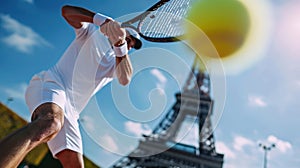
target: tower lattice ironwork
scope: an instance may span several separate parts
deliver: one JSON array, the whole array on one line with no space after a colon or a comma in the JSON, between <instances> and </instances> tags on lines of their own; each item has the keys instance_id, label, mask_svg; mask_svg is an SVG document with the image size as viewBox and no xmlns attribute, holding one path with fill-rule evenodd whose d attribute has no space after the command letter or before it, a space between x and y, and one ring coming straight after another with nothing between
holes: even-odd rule
<instances>
[{"instance_id":1,"label":"tower lattice ironwork","mask_svg":"<svg viewBox=\"0 0 300 168\"><path fill-rule=\"evenodd\" d=\"M192 69L181 92L176 94L176 101L172 107L167 113L163 120L156 126L150 135L144 135L142 140L140 140L138 147L127 156L122 158L111 167L116 168L128 168L133 167L142 168L146 167L193 168L221 168L223 164L223 159L224 155L216 152L215 141L212 128L211 116L213 109L213 101L210 96L210 82L209 75L200 69L201 65L196 57L193 64ZM187 121L197 126L198 133L195 138L197 140L197 144L190 144L182 143L178 140L180 129L182 133L183 123Z\"/></svg>"}]
</instances>

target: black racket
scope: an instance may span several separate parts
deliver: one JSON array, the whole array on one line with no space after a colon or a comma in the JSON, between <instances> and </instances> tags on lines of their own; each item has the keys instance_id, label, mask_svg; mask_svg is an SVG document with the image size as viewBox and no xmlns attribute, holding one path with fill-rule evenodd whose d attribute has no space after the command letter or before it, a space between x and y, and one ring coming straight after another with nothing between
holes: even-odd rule
<instances>
[{"instance_id":1,"label":"black racket","mask_svg":"<svg viewBox=\"0 0 300 168\"><path fill-rule=\"evenodd\" d=\"M154 42L171 42L178 41L180 36L184 35L183 20L193 0L161 0L155 4L144 12L133 18L129 20L122 23L121 26L124 27L129 27L135 29L140 35L140 36L146 40Z\"/></svg>"}]
</instances>

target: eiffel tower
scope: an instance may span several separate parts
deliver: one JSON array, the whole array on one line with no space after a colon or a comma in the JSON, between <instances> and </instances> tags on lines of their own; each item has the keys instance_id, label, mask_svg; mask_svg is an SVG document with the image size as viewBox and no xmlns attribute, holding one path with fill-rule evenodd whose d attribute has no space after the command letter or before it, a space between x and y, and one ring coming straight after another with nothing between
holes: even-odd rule
<instances>
[{"instance_id":1,"label":"eiffel tower","mask_svg":"<svg viewBox=\"0 0 300 168\"><path fill-rule=\"evenodd\" d=\"M127 156L122 158L113 165L112 168L146 168L150 167L185 168L221 168L223 164L223 159L224 155L216 152L214 135L213 134L211 118L213 106L213 101L210 96L210 80L208 74L201 69L199 61L196 55L191 71L181 92L175 94L177 100L161 122L158 124L150 135L144 135L137 148ZM185 123L193 123L197 131L195 137L196 141L196 145L188 145L180 142L176 142L180 133L181 127L183 127ZM189 131L182 129L186 132Z\"/></svg>"}]
</instances>

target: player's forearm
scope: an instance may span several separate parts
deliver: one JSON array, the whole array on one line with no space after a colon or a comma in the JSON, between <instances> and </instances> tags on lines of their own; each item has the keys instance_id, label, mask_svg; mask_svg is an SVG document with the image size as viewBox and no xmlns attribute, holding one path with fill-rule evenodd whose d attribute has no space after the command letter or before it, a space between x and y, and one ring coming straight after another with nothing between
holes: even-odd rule
<instances>
[{"instance_id":1,"label":"player's forearm","mask_svg":"<svg viewBox=\"0 0 300 168\"><path fill-rule=\"evenodd\" d=\"M75 28L79 28L82 26L81 23L82 22L88 22L93 23L93 18L95 14L95 13L86 9L79 7L67 5L66 5L62 7L62 15L69 24Z\"/></svg>"},{"instance_id":2,"label":"player's forearm","mask_svg":"<svg viewBox=\"0 0 300 168\"><path fill-rule=\"evenodd\" d=\"M133 69L131 63L131 62L128 55L126 54L125 56L121 57L116 57L116 75L120 84L125 85L127 85L131 80Z\"/></svg>"}]
</instances>

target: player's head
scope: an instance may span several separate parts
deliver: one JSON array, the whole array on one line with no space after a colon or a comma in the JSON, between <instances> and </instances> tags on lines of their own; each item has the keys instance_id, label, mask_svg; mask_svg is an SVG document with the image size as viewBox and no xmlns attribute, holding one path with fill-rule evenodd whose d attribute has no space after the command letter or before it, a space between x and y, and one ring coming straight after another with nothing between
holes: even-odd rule
<instances>
[{"instance_id":1,"label":"player's head","mask_svg":"<svg viewBox=\"0 0 300 168\"><path fill-rule=\"evenodd\" d=\"M141 48L142 44L142 41L140 40L140 36L134 29L130 28L125 28L127 32L130 35L127 35L126 40L128 45L133 48L137 49L137 50Z\"/></svg>"}]
</instances>

